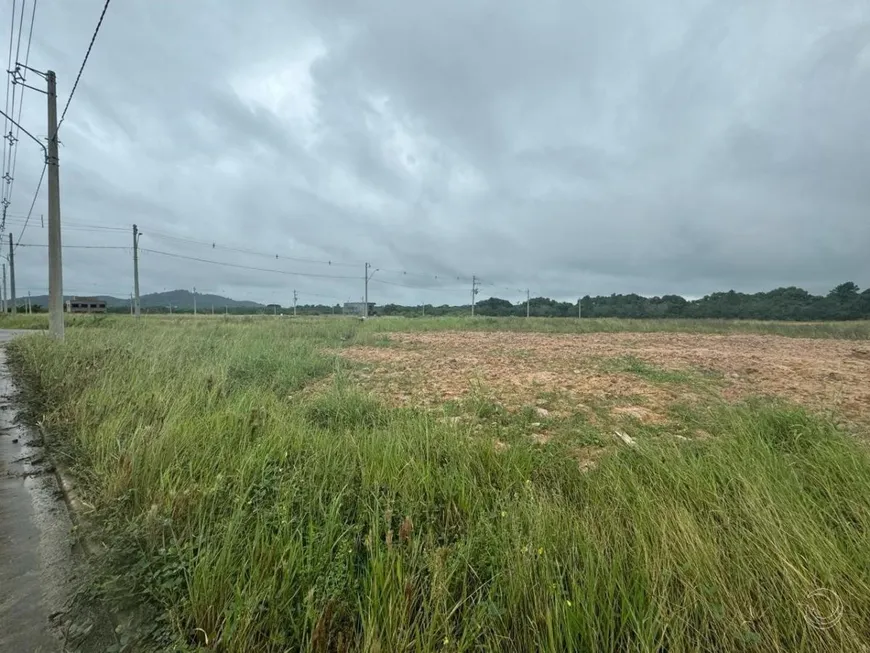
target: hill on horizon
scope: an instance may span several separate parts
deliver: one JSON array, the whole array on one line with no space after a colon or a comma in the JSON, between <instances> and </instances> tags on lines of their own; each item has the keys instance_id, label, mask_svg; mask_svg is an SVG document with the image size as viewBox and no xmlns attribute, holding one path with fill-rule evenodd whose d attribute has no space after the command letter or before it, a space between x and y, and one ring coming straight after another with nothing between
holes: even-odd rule
<instances>
[{"instance_id":1,"label":"hill on horizon","mask_svg":"<svg viewBox=\"0 0 870 653\"><path fill-rule=\"evenodd\" d=\"M170 305L175 309L192 310L194 305L193 293L184 289L145 294L140 296L140 304L143 309L152 308L164 308ZM237 300L214 294L196 293L196 303L199 310L210 309L213 304L215 308L256 308L264 305L253 301ZM93 297L105 301L108 308L127 307L130 303L130 299L104 295L93 295ZM48 296L44 294L31 296L31 303L45 307L48 303ZM64 301L77 297L81 297L84 295L64 295ZM26 296L17 298L19 306L26 301Z\"/></svg>"}]
</instances>

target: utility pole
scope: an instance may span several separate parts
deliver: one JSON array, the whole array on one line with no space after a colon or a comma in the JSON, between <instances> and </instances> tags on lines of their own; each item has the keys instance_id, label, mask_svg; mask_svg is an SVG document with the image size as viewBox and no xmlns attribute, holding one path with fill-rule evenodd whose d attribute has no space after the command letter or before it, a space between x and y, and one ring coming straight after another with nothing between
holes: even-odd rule
<instances>
[{"instance_id":1,"label":"utility pole","mask_svg":"<svg viewBox=\"0 0 870 653\"><path fill-rule=\"evenodd\" d=\"M7 311L6 292L7 285L6 284L6 264L2 264L2 311L5 316Z\"/></svg>"},{"instance_id":2,"label":"utility pole","mask_svg":"<svg viewBox=\"0 0 870 653\"><path fill-rule=\"evenodd\" d=\"M27 302L27 315L32 314L31 303L31 295L30 291L28 291Z\"/></svg>"},{"instance_id":3,"label":"utility pole","mask_svg":"<svg viewBox=\"0 0 870 653\"><path fill-rule=\"evenodd\" d=\"M54 71L46 71L48 104L48 139L47 160L48 184L48 244L49 266L49 334L62 341L64 334L61 222L60 205L57 108L56 76Z\"/></svg>"},{"instance_id":4,"label":"utility pole","mask_svg":"<svg viewBox=\"0 0 870 653\"><path fill-rule=\"evenodd\" d=\"M526 318L530 318L530 296L529 291L527 288L526 295L527 293L526 310Z\"/></svg>"},{"instance_id":5,"label":"utility pole","mask_svg":"<svg viewBox=\"0 0 870 653\"><path fill-rule=\"evenodd\" d=\"M214 315L214 305L212 302L211 307L211 314Z\"/></svg>"},{"instance_id":6,"label":"utility pole","mask_svg":"<svg viewBox=\"0 0 870 653\"><path fill-rule=\"evenodd\" d=\"M296 290L294 288L293 293L293 314L295 318L297 315L297 305L298 295Z\"/></svg>"},{"instance_id":7,"label":"utility pole","mask_svg":"<svg viewBox=\"0 0 870 653\"><path fill-rule=\"evenodd\" d=\"M9 235L9 254L10 276L11 311L11 314L17 314L17 305L15 283L14 251L12 239L13 239L11 232Z\"/></svg>"},{"instance_id":8,"label":"utility pole","mask_svg":"<svg viewBox=\"0 0 870 653\"><path fill-rule=\"evenodd\" d=\"M171 302L168 306L170 316L171 314L172 316L172 307Z\"/></svg>"},{"instance_id":9,"label":"utility pole","mask_svg":"<svg viewBox=\"0 0 870 653\"><path fill-rule=\"evenodd\" d=\"M134 281L134 286L135 300L134 305L135 313L135 317L139 318L141 313L140 304L139 271L138 258L138 242L141 235L136 224L133 224L133 245Z\"/></svg>"},{"instance_id":10,"label":"utility pole","mask_svg":"<svg viewBox=\"0 0 870 653\"><path fill-rule=\"evenodd\" d=\"M133 293L131 293L130 298L130 312L131 316L134 316L134 298Z\"/></svg>"},{"instance_id":11,"label":"utility pole","mask_svg":"<svg viewBox=\"0 0 870 653\"><path fill-rule=\"evenodd\" d=\"M368 283L373 276L379 269L375 269L369 274L368 270L372 267L367 261L365 264L365 292L363 300L364 304L363 311L363 317L364 319L368 317L368 309L369 305L368 296Z\"/></svg>"},{"instance_id":12,"label":"utility pole","mask_svg":"<svg viewBox=\"0 0 870 653\"><path fill-rule=\"evenodd\" d=\"M228 316L228 307L229 306L225 305L225 316Z\"/></svg>"},{"instance_id":13,"label":"utility pole","mask_svg":"<svg viewBox=\"0 0 870 653\"><path fill-rule=\"evenodd\" d=\"M472 291L471 296L472 294L471 313L472 317L474 317L475 313L476 296L478 293L478 281L476 277L477 276L473 276L472 281Z\"/></svg>"},{"instance_id":14,"label":"utility pole","mask_svg":"<svg viewBox=\"0 0 870 653\"><path fill-rule=\"evenodd\" d=\"M582 298L578 298L578 319L582 319Z\"/></svg>"},{"instance_id":15,"label":"utility pole","mask_svg":"<svg viewBox=\"0 0 870 653\"><path fill-rule=\"evenodd\" d=\"M196 290L195 286L194 288L193 286L193 315L197 315L196 291Z\"/></svg>"},{"instance_id":16,"label":"utility pole","mask_svg":"<svg viewBox=\"0 0 870 653\"><path fill-rule=\"evenodd\" d=\"M422 316L425 317L425 302L422 306Z\"/></svg>"},{"instance_id":17,"label":"utility pole","mask_svg":"<svg viewBox=\"0 0 870 653\"><path fill-rule=\"evenodd\" d=\"M369 277L368 272L370 265L367 261L365 264L365 289L364 298L363 317L364 319L368 317L368 285Z\"/></svg>"}]
</instances>

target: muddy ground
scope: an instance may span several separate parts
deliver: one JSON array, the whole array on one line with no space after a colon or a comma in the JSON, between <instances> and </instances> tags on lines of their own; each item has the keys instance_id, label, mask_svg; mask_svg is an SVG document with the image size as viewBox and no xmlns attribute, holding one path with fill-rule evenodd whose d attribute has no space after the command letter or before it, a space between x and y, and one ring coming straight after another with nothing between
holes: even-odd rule
<instances>
[{"instance_id":1,"label":"muddy ground","mask_svg":"<svg viewBox=\"0 0 870 653\"><path fill-rule=\"evenodd\" d=\"M527 405L547 405L554 411L569 413L603 402L646 422L662 417L668 406L710 394L729 400L761 395L782 397L818 410L829 410L851 422L870 423L870 342L793 338L763 335L715 335L656 333L557 334L486 332L391 333L386 346L360 346L344 349L341 354L364 365L358 373L369 387L393 404L434 405L480 393L512 409Z\"/></svg>"}]
</instances>

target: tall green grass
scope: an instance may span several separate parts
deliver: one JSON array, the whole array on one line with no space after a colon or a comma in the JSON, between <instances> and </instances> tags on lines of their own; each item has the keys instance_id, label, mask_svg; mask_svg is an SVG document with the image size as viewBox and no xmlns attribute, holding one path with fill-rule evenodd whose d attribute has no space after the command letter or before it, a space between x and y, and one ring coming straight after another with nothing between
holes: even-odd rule
<instances>
[{"instance_id":1,"label":"tall green grass","mask_svg":"<svg viewBox=\"0 0 870 653\"><path fill-rule=\"evenodd\" d=\"M262 321L247 323L173 323L92 332L71 328L63 345L40 335L19 339L10 346L10 360L26 386L33 412L54 432L82 478L114 558L116 584L159 610L169 637L154 646L231 651L714 651L860 651L870 636L870 458L865 447L828 422L792 406L766 403L712 407L693 414L693 424L714 436L702 441L641 440L637 449L621 448L585 474L561 449L515 440L507 447L422 411L387 409L348 380L343 364L320 346L358 338L344 326ZM831 627L810 609L824 610L812 593L823 588L838 599L843 614Z\"/></svg>"},{"instance_id":2,"label":"tall green grass","mask_svg":"<svg viewBox=\"0 0 870 653\"><path fill-rule=\"evenodd\" d=\"M661 333L750 334L782 335L787 337L830 338L861 340L870 339L870 320L830 322L796 322L749 320L695 319L544 318L496 317L464 317L460 316L416 318L392 317L374 317L363 324L358 318L338 316L304 317L295 318L266 315L232 316L179 314L179 315L145 315L138 321L153 324L208 328L215 323L244 324L279 322L294 333L305 333L316 339L335 333L357 334L367 344L381 343L376 334L387 332L460 330L559 333ZM125 314L106 314L102 315L66 315L66 324L70 326L112 328L130 328L133 318ZM49 327L47 314L18 314L14 316L0 314L0 328L45 330Z\"/></svg>"},{"instance_id":3,"label":"tall green grass","mask_svg":"<svg viewBox=\"0 0 870 653\"><path fill-rule=\"evenodd\" d=\"M370 319L365 326L368 331L422 331L445 330L504 331L555 333L619 333L624 332L639 333L676 332L719 334L761 334L813 338L870 339L870 320L834 322L809 322L801 323L778 321L708 319L672 319L566 318L475 317L400 318L386 317Z\"/></svg>"}]
</instances>

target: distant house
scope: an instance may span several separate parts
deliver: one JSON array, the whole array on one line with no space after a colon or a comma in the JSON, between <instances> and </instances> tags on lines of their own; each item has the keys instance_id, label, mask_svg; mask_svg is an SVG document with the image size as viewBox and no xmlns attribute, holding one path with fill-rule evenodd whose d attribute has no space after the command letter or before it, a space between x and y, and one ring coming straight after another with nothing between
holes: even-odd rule
<instances>
[{"instance_id":1,"label":"distant house","mask_svg":"<svg viewBox=\"0 0 870 653\"><path fill-rule=\"evenodd\" d=\"M365 315L365 302L345 302L343 309L343 314L348 315L360 316L360 317ZM375 302L368 302L368 316L374 315Z\"/></svg>"},{"instance_id":2,"label":"distant house","mask_svg":"<svg viewBox=\"0 0 870 653\"><path fill-rule=\"evenodd\" d=\"M70 313L106 313L106 304L105 300L92 297L74 297L66 301L66 310Z\"/></svg>"}]
</instances>

